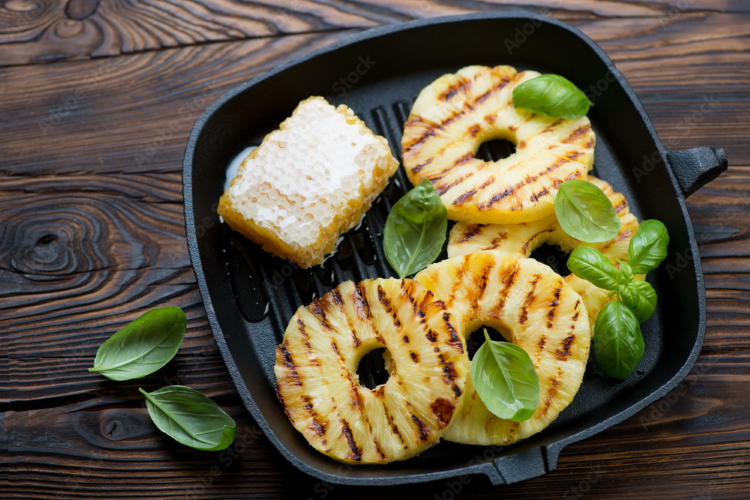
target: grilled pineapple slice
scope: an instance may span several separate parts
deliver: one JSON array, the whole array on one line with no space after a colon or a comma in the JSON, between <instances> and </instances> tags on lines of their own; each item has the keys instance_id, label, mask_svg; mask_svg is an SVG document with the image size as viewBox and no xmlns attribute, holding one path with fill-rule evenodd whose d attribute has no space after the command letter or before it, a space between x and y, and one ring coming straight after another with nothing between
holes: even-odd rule
<instances>
[{"instance_id":1,"label":"grilled pineapple slice","mask_svg":"<svg viewBox=\"0 0 750 500\"><path fill-rule=\"evenodd\" d=\"M513 225L480 225L458 222L449 233L448 257L463 255L482 250L495 250L520 254L527 257L535 250L545 244L559 245L564 252L570 252L579 246L589 246L599 250L619 267L618 260L626 261L630 239L639 230L639 224L635 216L629 212L628 202L622 194L617 192L606 182L590 175L587 180L601 189L608 197L620 219L621 227L617 236L611 240L603 243L586 243L569 236L560 226L554 214L540 221ZM600 310L613 299L609 296L609 292L571 274L564 279L583 299L592 327ZM638 275L637 279L643 279L644 275Z\"/></svg>"},{"instance_id":2,"label":"grilled pineapple slice","mask_svg":"<svg viewBox=\"0 0 750 500\"><path fill-rule=\"evenodd\" d=\"M414 186L426 177L432 182L447 208L450 219L476 223L512 224L539 220L554 213L554 201L560 182L572 179L585 179L593 165L595 136L588 118L569 120L540 115L512 107L512 91L518 84L540 75L532 71L518 72L511 66L468 66L453 74L444 75L422 90L415 102L405 126L402 142L404 168ZM516 153L494 163L474 157L483 142L496 138L506 139L516 144Z\"/></svg>"},{"instance_id":3,"label":"grilled pineapple slice","mask_svg":"<svg viewBox=\"0 0 750 500\"><path fill-rule=\"evenodd\" d=\"M276 354L277 395L292 423L317 450L339 461L351 463L384 463L410 458L436 443L462 404L469 363L463 341L456 333L443 303L435 300L433 294L415 281L377 279L359 283L345 282L307 307L300 307L292 318ZM388 381L373 390L361 386L356 371L362 355L377 347L386 347L392 356L392 373Z\"/></svg>"},{"instance_id":4,"label":"grilled pineapple slice","mask_svg":"<svg viewBox=\"0 0 750 500\"><path fill-rule=\"evenodd\" d=\"M590 347L590 328L586 310L579 295L548 267L534 260L517 255L492 251L483 251L449 259L430 266L416 275L415 279L444 301L459 334L464 338L482 325L496 328L510 341L526 350L530 356L538 375L541 389L539 405L530 419L520 422L501 419L490 412L478 396L471 383L467 382L463 407L443 435L444 439L461 443L481 445L507 445L528 437L547 427L572 400L582 381Z\"/></svg>"}]
</instances>

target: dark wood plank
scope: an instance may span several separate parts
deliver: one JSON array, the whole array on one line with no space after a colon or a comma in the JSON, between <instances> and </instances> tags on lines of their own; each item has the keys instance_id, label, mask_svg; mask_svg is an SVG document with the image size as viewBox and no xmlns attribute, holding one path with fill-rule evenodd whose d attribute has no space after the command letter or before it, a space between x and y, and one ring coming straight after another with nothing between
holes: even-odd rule
<instances>
[{"instance_id":1,"label":"dark wood plank","mask_svg":"<svg viewBox=\"0 0 750 500\"><path fill-rule=\"evenodd\" d=\"M559 0L538 0L531 4L510 0L449 2L429 0L396 1L392 0L332 1L308 0L263 0L245 3L235 0L198 0L134 3L123 0L57 0L49 2L36 2L32 0L11 0L0 5L0 65L14 65L109 56L214 42L354 28L364 28L412 19L498 9L524 8L566 19L598 18L605 17L635 18L652 17L662 24L668 24L674 18L687 14L702 14L708 12L747 12L750 8L740 0L718 3L707 0L678 3L662 0L631 2L620 0L582 0L575 2L563 2Z\"/></svg>"}]
</instances>

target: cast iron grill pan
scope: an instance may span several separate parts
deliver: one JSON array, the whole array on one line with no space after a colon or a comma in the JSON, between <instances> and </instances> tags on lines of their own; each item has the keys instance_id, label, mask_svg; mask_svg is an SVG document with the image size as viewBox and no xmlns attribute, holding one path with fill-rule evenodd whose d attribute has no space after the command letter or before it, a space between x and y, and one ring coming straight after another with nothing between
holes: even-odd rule
<instances>
[{"instance_id":1,"label":"cast iron grill pan","mask_svg":"<svg viewBox=\"0 0 750 500\"><path fill-rule=\"evenodd\" d=\"M705 324L705 297L696 243L683 198L727 168L723 151L707 147L667 154L632 90L604 53L579 31L555 20L525 13L485 13L415 22L371 30L262 75L222 97L197 121L188 143L184 164L185 215L190 254L208 317L218 345L246 407L283 455L302 471L336 484L387 485L435 480L473 473L485 474L493 484L512 483L553 471L563 447L618 423L670 391L688 372L702 346ZM690 261L677 272L665 272L665 265L648 275L660 299L655 315L642 327L647 351L632 376L622 383L604 376L591 355L581 389L571 405L543 432L511 447L479 447L443 442L409 461L379 466L346 467L313 450L289 422L275 396L274 353L295 310L344 281L396 276L383 256L382 231L391 206L411 187L401 167L357 228L345 235L336 253L323 264L307 271L266 253L220 222L215 209L223 188L226 165L245 147L257 144L310 95L323 95L334 104L346 103L374 131L386 138L400 161L402 126L419 91L439 76L471 64L508 64L524 69L563 74L584 90L591 88L595 105L589 114L597 138L594 173L626 196L637 219L656 218L666 223L671 236L669 264L679 253ZM377 356L365 356L359 372L365 386L373 387L388 377ZM487 143L477 155L495 160L508 154L501 143ZM506 35L533 26L533 32L522 45L505 45ZM564 255L547 252L541 260L564 273ZM348 89L333 85L353 72ZM367 71L355 72L367 60Z\"/></svg>"}]
</instances>

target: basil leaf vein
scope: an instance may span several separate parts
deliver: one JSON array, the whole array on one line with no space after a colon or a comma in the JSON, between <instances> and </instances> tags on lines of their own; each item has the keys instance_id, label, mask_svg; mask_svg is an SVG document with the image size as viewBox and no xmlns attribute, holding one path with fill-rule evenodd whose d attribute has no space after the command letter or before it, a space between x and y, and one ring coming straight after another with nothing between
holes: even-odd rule
<instances>
[{"instance_id":1,"label":"basil leaf vein","mask_svg":"<svg viewBox=\"0 0 750 500\"><path fill-rule=\"evenodd\" d=\"M441 251L446 238L447 224L447 210L431 182L426 178L403 197L392 207L385 224L383 245L386 258L401 279L413 274L435 261Z\"/></svg>"},{"instance_id":2,"label":"basil leaf vein","mask_svg":"<svg viewBox=\"0 0 750 500\"><path fill-rule=\"evenodd\" d=\"M618 284L619 271L614 266L609 259L598 250L588 247L582 246L577 248L570 254L567 265L571 272L580 278L588 281L600 288L613 291L617 290Z\"/></svg>"},{"instance_id":3,"label":"basil leaf vein","mask_svg":"<svg viewBox=\"0 0 750 500\"><path fill-rule=\"evenodd\" d=\"M513 91L513 104L515 108L524 109L536 113L559 118L570 119L576 119L585 116L592 104L585 93L564 77L554 74L544 74L521 83Z\"/></svg>"},{"instance_id":4,"label":"basil leaf vein","mask_svg":"<svg viewBox=\"0 0 750 500\"><path fill-rule=\"evenodd\" d=\"M592 243L606 242L617 236L621 226L621 222L612 203L603 191L598 187L590 182L579 180L564 181L560 186L556 195L554 204L556 216L563 230L569 235L581 241Z\"/></svg>"},{"instance_id":5,"label":"basil leaf vein","mask_svg":"<svg viewBox=\"0 0 750 500\"><path fill-rule=\"evenodd\" d=\"M236 424L233 418L228 415L214 402L202 394L188 387L178 385L165 387L149 394L141 388L138 389L146 398L147 409L152 420L160 430L182 444L199 450L216 451L225 449L234 441L236 434Z\"/></svg>"},{"instance_id":6,"label":"basil leaf vein","mask_svg":"<svg viewBox=\"0 0 750 500\"><path fill-rule=\"evenodd\" d=\"M531 418L539 403L540 389L538 376L530 357L524 349L511 343L492 341L485 329L485 342L476 353L471 364L471 375L473 384L477 393L489 411L501 418L520 422Z\"/></svg>"},{"instance_id":7,"label":"basil leaf vein","mask_svg":"<svg viewBox=\"0 0 750 500\"><path fill-rule=\"evenodd\" d=\"M623 304L631 310L636 317L639 323L643 323L651 317L655 310L657 299L656 292L648 282L640 280L634 280L634 281L620 288L619 293Z\"/></svg>"},{"instance_id":8,"label":"basil leaf vein","mask_svg":"<svg viewBox=\"0 0 750 500\"><path fill-rule=\"evenodd\" d=\"M183 311L177 307L163 307L150 310L117 332L100 346L97 351L93 367L88 370L100 373L111 380L120 381L141 378L156 371L165 365L174 357L184 338L187 320Z\"/></svg>"}]
</instances>

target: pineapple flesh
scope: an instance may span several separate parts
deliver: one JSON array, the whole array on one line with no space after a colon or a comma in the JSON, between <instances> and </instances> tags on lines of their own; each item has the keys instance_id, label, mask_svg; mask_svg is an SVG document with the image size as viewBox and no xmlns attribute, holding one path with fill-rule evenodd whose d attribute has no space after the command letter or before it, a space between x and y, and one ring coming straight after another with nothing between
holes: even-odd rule
<instances>
[{"instance_id":1,"label":"pineapple flesh","mask_svg":"<svg viewBox=\"0 0 750 500\"><path fill-rule=\"evenodd\" d=\"M532 435L547 427L572 400L582 382L590 347L590 328L586 310L579 295L548 267L534 260L509 253L483 251L449 259L430 266L416 275L416 279L443 301L460 336L464 338L484 324L501 332L507 340L525 349L529 354L538 375L541 389L539 405L530 419L520 422L502 419L489 412L471 384L471 380L467 381L463 406L443 435L446 440L473 445L508 445Z\"/></svg>"},{"instance_id":2,"label":"pineapple flesh","mask_svg":"<svg viewBox=\"0 0 750 500\"><path fill-rule=\"evenodd\" d=\"M609 183L590 175L587 180L601 189L607 196L615 209L621 223L621 227L617 235L613 239L603 243L586 243L569 236L560 226L554 213L550 216L539 221L512 225L481 225L459 222L450 230L448 249L448 258L484 250L495 250L514 253L529 257L533 251L545 244L559 245L564 252L570 252L581 246L587 246L598 249L619 268L618 260L627 261L627 253L630 240L640 227L636 218L629 210L628 202L622 194L615 191ZM586 307L592 326L600 310L613 299L608 291L599 288L587 281L571 274L564 279L582 298ZM644 279L645 275L637 275L637 279Z\"/></svg>"},{"instance_id":3,"label":"pineapple flesh","mask_svg":"<svg viewBox=\"0 0 750 500\"><path fill-rule=\"evenodd\" d=\"M435 444L461 406L470 364L463 341L456 333L443 303L434 299L433 294L414 280L376 279L359 283L345 282L324 296L297 310L286 330L283 342L276 351L277 394L289 419L315 449L341 462L354 463L386 463L410 458ZM372 390L360 385L357 370L359 362L366 353L377 347L386 347L392 356L392 372L388 381Z\"/></svg>"},{"instance_id":4,"label":"pineapple flesh","mask_svg":"<svg viewBox=\"0 0 750 500\"><path fill-rule=\"evenodd\" d=\"M554 201L560 182L573 179L586 179L589 170L593 167L595 136L587 116L573 120L550 117L515 108L512 103L512 91L518 84L540 75L533 71L518 72L511 66L468 66L453 74L443 75L421 91L413 106L405 127L402 142L404 168L414 186L426 178L432 182L445 205L450 219L475 223L513 224L538 220L554 213ZM516 152L507 158L496 161L485 161L475 157L480 144L491 139L506 139L516 144Z\"/></svg>"}]
</instances>

